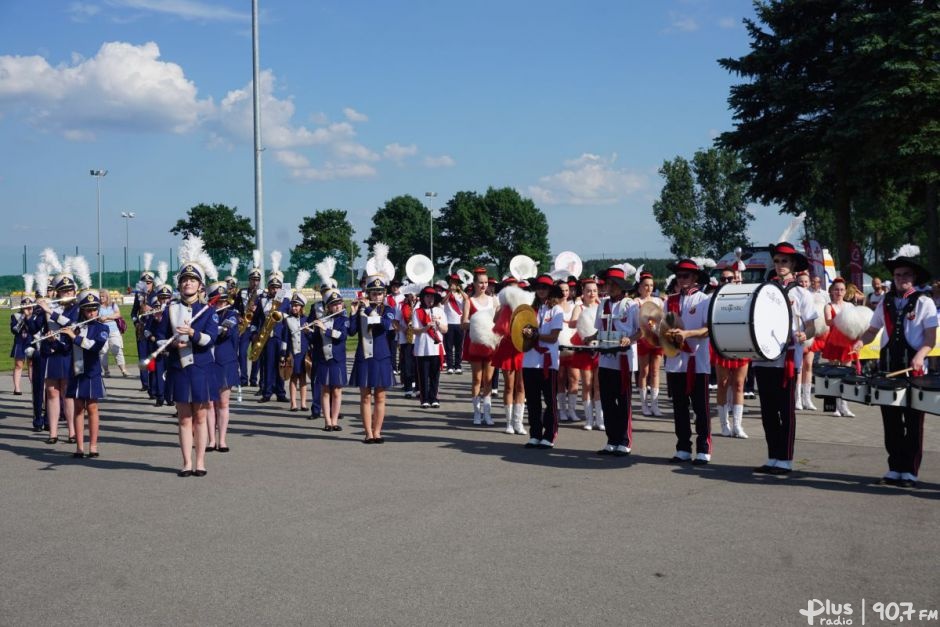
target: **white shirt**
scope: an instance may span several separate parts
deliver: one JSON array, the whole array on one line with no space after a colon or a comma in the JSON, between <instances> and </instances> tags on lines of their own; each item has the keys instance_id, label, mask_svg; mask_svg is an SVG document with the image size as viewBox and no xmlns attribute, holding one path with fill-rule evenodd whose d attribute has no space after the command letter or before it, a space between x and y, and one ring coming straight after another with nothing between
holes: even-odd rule
<instances>
[{"instance_id":1,"label":"white shirt","mask_svg":"<svg viewBox=\"0 0 940 627\"><path fill-rule=\"evenodd\" d=\"M632 340L639 330L639 321L638 317L639 309L635 301L625 297L615 302L606 296L596 308L595 325L598 331L619 331ZM599 367L617 370L621 369L620 361L621 353L600 353L598 362ZM628 348L623 351L628 357L629 370L634 373L637 369L637 361L633 355L633 351ZM608 347L612 345L602 343L601 347Z\"/></svg>"},{"instance_id":2,"label":"white shirt","mask_svg":"<svg viewBox=\"0 0 940 627\"><path fill-rule=\"evenodd\" d=\"M695 372L699 374L710 374L710 357L709 350L710 342L708 336L698 338L691 338L686 341L692 352L681 351L674 357L665 357L665 372L684 372L688 370L690 357L695 357ZM687 330L699 329L707 326L710 296L700 290L685 296L680 296L680 316L683 328ZM668 298L663 310L668 311Z\"/></svg>"},{"instance_id":3,"label":"white shirt","mask_svg":"<svg viewBox=\"0 0 940 627\"><path fill-rule=\"evenodd\" d=\"M452 292L447 292L441 306L446 317L447 325L454 324L458 325L462 322L463 303L462 299L456 294ZM452 306L452 302L456 307Z\"/></svg>"},{"instance_id":4,"label":"white shirt","mask_svg":"<svg viewBox=\"0 0 940 627\"><path fill-rule=\"evenodd\" d=\"M416 333L414 344L414 356L419 357L437 356L441 353L439 348L442 344L444 335L448 325L444 320L445 316L441 306L437 306L426 310L432 320L437 319L441 328L437 331L438 341L436 342L431 338L431 334L426 332ZM418 315L422 308L416 307L412 315L412 324L416 331L427 327L420 322Z\"/></svg>"},{"instance_id":5,"label":"white shirt","mask_svg":"<svg viewBox=\"0 0 940 627\"><path fill-rule=\"evenodd\" d=\"M559 369L559 346L558 341L548 343L540 340L535 348L525 352L523 356L523 368L542 368L544 361L543 355L547 354L550 359L550 368L555 370ZM547 335L556 330L560 331L564 325L564 313L560 306L555 306L550 308L543 304L537 312L539 326L538 335Z\"/></svg>"},{"instance_id":6,"label":"white shirt","mask_svg":"<svg viewBox=\"0 0 940 627\"><path fill-rule=\"evenodd\" d=\"M787 292L792 312L791 336L798 332L804 332L807 328L814 326L813 321L820 315L815 303L817 298L816 293L799 286L791 287ZM751 365L755 367L774 367L781 368L785 366L786 350L775 361L752 361ZM796 371L802 367L803 350L794 350L794 363ZM797 342L793 340L792 345L797 346Z\"/></svg>"},{"instance_id":7,"label":"white shirt","mask_svg":"<svg viewBox=\"0 0 940 627\"><path fill-rule=\"evenodd\" d=\"M920 349L924 343L924 336L927 329L938 327L938 321L937 308L930 296L919 298L913 312L913 317L904 317L904 335L907 342L915 351ZM884 299L874 311L870 324L874 329L883 329L885 322ZM884 348L889 340L888 333L881 333L880 348ZM906 303L906 298L898 307L899 312ZM885 298L894 298L894 294L890 294ZM916 292L911 296L918 296Z\"/></svg>"}]
</instances>

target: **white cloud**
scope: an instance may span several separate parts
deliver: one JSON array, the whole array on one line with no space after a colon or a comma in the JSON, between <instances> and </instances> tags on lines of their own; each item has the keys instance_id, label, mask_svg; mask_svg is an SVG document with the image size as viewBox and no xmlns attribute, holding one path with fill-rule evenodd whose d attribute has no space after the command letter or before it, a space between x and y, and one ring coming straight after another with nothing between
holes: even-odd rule
<instances>
[{"instance_id":1,"label":"white cloud","mask_svg":"<svg viewBox=\"0 0 940 627\"><path fill-rule=\"evenodd\" d=\"M284 150L279 151L275 151L274 154L275 159L280 163L291 169L297 169L308 168L310 164L309 160L303 155L294 151Z\"/></svg>"},{"instance_id":2,"label":"white cloud","mask_svg":"<svg viewBox=\"0 0 940 627\"><path fill-rule=\"evenodd\" d=\"M156 43L151 42L138 46L120 42L104 43L95 56L87 60L74 55L71 64L53 67L42 57L0 56L0 106L15 106L25 111L32 123L42 129L85 138L98 129L183 133L195 127L215 109L211 99L199 100L194 82L187 80L180 65L160 60L160 52Z\"/></svg>"},{"instance_id":3,"label":"white cloud","mask_svg":"<svg viewBox=\"0 0 940 627\"><path fill-rule=\"evenodd\" d=\"M699 29L699 24L693 17L672 11L669 12L669 20L670 24L669 31L692 32Z\"/></svg>"},{"instance_id":4,"label":"white cloud","mask_svg":"<svg viewBox=\"0 0 940 627\"><path fill-rule=\"evenodd\" d=\"M249 21L251 17L249 13L236 11L224 6L220 6L193 0L108 0L108 4L118 7L122 7L168 14L187 20L220 21Z\"/></svg>"},{"instance_id":5,"label":"white cloud","mask_svg":"<svg viewBox=\"0 0 940 627\"><path fill-rule=\"evenodd\" d=\"M339 179L356 178L366 178L375 176L377 172L373 166L364 163L352 164L336 164L328 162L321 168L316 168L310 167L293 169L290 173L292 178L310 181L323 181Z\"/></svg>"},{"instance_id":6,"label":"white cloud","mask_svg":"<svg viewBox=\"0 0 940 627\"><path fill-rule=\"evenodd\" d=\"M67 11L71 16L74 21L83 22L99 13L101 11L101 7L97 5L84 2L73 2L69 4Z\"/></svg>"},{"instance_id":7,"label":"white cloud","mask_svg":"<svg viewBox=\"0 0 940 627\"><path fill-rule=\"evenodd\" d=\"M648 177L644 174L614 168L616 154L608 158L584 152L580 157L565 162L566 169L540 178L538 184L529 187L529 194L538 202L544 204L593 205L606 205L621 201L624 197L643 190L648 186Z\"/></svg>"},{"instance_id":8,"label":"white cloud","mask_svg":"<svg viewBox=\"0 0 940 627\"><path fill-rule=\"evenodd\" d=\"M444 168L453 167L457 164L454 159L448 155L442 155L438 156L426 156L423 161L425 167L432 168Z\"/></svg>"},{"instance_id":9,"label":"white cloud","mask_svg":"<svg viewBox=\"0 0 940 627\"><path fill-rule=\"evenodd\" d=\"M334 154L343 159L348 160L375 161L379 160L380 156L375 152L368 148L358 143L352 142L337 142L332 147Z\"/></svg>"},{"instance_id":10,"label":"white cloud","mask_svg":"<svg viewBox=\"0 0 940 627\"><path fill-rule=\"evenodd\" d=\"M718 24L720 28L725 29L733 29L738 26L739 22L736 18L732 17L723 17L718 20Z\"/></svg>"},{"instance_id":11,"label":"white cloud","mask_svg":"<svg viewBox=\"0 0 940 627\"><path fill-rule=\"evenodd\" d=\"M402 162L406 157L411 157L417 154L418 150L416 145L412 144L405 146L397 143L393 143L385 146L383 155L386 159L397 162Z\"/></svg>"},{"instance_id":12,"label":"white cloud","mask_svg":"<svg viewBox=\"0 0 940 627\"><path fill-rule=\"evenodd\" d=\"M367 115L361 113L350 107L343 108L343 112L347 119L352 122L367 122L369 119Z\"/></svg>"}]
</instances>

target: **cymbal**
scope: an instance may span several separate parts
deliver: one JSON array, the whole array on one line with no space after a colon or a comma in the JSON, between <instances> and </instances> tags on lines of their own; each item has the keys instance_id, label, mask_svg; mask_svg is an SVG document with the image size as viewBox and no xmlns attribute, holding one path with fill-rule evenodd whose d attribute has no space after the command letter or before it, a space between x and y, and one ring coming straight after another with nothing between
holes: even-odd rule
<instances>
[{"instance_id":1,"label":"cymbal","mask_svg":"<svg viewBox=\"0 0 940 627\"><path fill-rule=\"evenodd\" d=\"M510 324L510 337L516 349L521 352L525 352L532 349L537 343L537 336L525 337L523 334L523 329L528 328L538 328L538 319L535 310L529 305L522 304L516 307L513 312Z\"/></svg>"},{"instance_id":2,"label":"cymbal","mask_svg":"<svg viewBox=\"0 0 940 627\"><path fill-rule=\"evenodd\" d=\"M666 312L662 320L659 324L659 329L658 333L660 345L666 357L675 357L681 352L681 344L677 345L673 340L668 337L668 331L675 329L683 329L682 320L672 312Z\"/></svg>"}]
</instances>

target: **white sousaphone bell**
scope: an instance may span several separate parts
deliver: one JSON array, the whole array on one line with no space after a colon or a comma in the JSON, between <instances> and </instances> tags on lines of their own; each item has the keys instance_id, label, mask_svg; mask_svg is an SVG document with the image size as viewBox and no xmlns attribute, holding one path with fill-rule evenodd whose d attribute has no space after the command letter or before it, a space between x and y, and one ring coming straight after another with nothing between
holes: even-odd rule
<instances>
[{"instance_id":1,"label":"white sousaphone bell","mask_svg":"<svg viewBox=\"0 0 940 627\"><path fill-rule=\"evenodd\" d=\"M575 253L571 251L563 251L556 256L554 263L554 270L551 274L557 278L567 279L570 276L580 277L583 270L583 264L581 258ZM561 275L563 271L564 276Z\"/></svg>"},{"instance_id":2,"label":"white sousaphone bell","mask_svg":"<svg viewBox=\"0 0 940 627\"><path fill-rule=\"evenodd\" d=\"M466 286L472 283L474 278L472 273L462 267L457 270L457 274L461 281L462 285Z\"/></svg>"},{"instance_id":3,"label":"white sousaphone bell","mask_svg":"<svg viewBox=\"0 0 940 627\"><path fill-rule=\"evenodd\" d=\"M405 273L408 279L414 284L423 285L432 281L434 274L434 267L430 258L422 254L415 254L408 258L405 267Z\"/></svg>"},{"instance_id":4,"label":"white sousaphone bell","mask_svg":"<svg viewBox=\"0 0 940 627\"><path fill-rule=\"evenodd\" d=\"M535 277L538 273L537 263L532 259L525 255L516 255L510 260L509 267L510 274L518 281L523 281Z\"/></svg>"}]
</instances>

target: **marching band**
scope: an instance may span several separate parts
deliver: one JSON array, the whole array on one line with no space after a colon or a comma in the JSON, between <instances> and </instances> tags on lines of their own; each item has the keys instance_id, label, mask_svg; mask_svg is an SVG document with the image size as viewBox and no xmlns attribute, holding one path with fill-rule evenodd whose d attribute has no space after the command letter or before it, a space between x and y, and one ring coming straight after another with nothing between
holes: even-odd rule
<instances>
[{"instance_id":1,"label":"marching band","mask_svg":"<svg viewBox=\"0 0 940 627\"><path fill-rule=\"evenodd\" d=\"M634 387L644 416L661 417L659 370L663 366L677 444L669 462L705 466L713 459L709 376L717 372L717 412L721 435L743 439L744 385L749 369L756 378L768 459L752 472L783 477L793 472L796 411L813 408L805 372L815 351L845 367L839 377L853 376L854 400L880 405L888 459L884 484L914 488L918 480L925 413L940 414L940 380L927 370L927 354L936 346L938 319L935 301L914 289L931 278L909 246L884 263L894 273L891 288L875 305L872 316L850 326L852 305L843 303L844 282L834 288L832 302L824 307L808 288L808 258L786 241L769 246L773 267L769 284L743 285L741 260L719 269L720 282L709 291L709 269L702 259L684 258L670 264L669 287L657 294L655 276L627 264L615 265L596 276L581 278L580 260L571 252L560 255L554 272L538 274L533 260L517 255L503 281L491 281L485 268L448 273L447 280L434 284L431 260L416 254L406 264L407 281L397 281L385 244L376 243L359 293L348 309L333 277L335 259L318 263L319 298L309 306L303 291L311 272L300 270L288 294L276 250L264 291L257 250L244 289L237 285L238 258L230 259L230 273L223 282L197 236L183 241L175 288L167 283L165 262L151 272L152 255L146 254L131 313L141 363L140 386L158 406L170 405L176 411L182 460L179 476L207 476L206 451L229 452L227 437L233 393L242 401L242 388L257 385L259 402L290 402L289 409L324 418L323 431L341 431L343 387L358 387L365 444L381 444L388 392L398 386L424 410L440 408L440 373L460 373L463 360L471 364L472 425L493 426L494 373L502 377L502 409L506 434L527 435L526 449L554 449L561 421L584 422L584 429L604 431L606 442L598 455L620 457L632 454ZM86 260L67 256L62 262L47 248L34 275L24 275L26 294L11 316L15 395L20 395L23 365L33 385L33 431L49 431L47 443L55 445L62 416L77 457L98 456L99 401L107 396L99 355L107 350L109 328L97 318L101 299L91 288ZM861 350L881 333L878 374L868 378L852 368ZM351 370L347 375L346 338L357 342ZM852 417L844 393L837 401L837 415ZM828 330L829 348L820 345L819 329ZM84 428L87 413L90 438L86 453Z\"/></svg>"}]
</instances>

